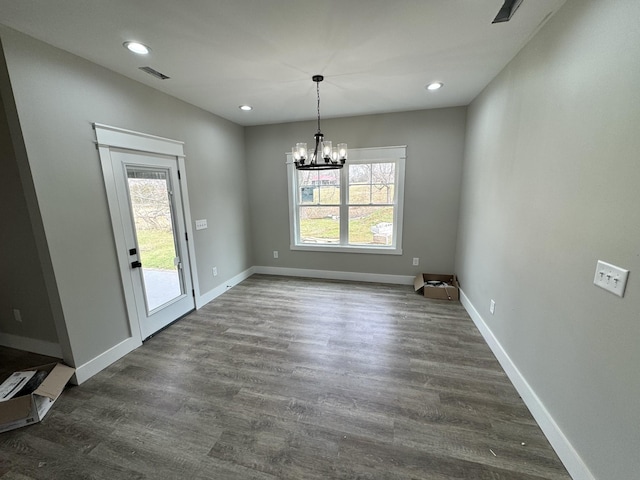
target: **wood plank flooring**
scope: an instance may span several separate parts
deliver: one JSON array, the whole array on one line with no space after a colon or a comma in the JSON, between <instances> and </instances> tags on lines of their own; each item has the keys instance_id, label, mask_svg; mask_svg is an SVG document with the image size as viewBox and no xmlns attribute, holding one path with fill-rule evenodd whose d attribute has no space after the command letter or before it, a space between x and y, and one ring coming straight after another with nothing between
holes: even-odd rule
<instances>
[{"instance_id":1,"label":"wood plank flooring","mask_svg":"<svg viewBox=\"0 0 640 480\"><path fill-rule=\"evenodd\" d=\"M54 479L297 479L416 479L557 480L570 478L460 303L425 299L408 286L352 283L255 275L147 341L143 346L80 386L67 389L42 423L0 435L0 479L5 480Z\"/></svg>"},{"instance_id":2,"label":"wood plank flooring","mask_svg":"<svg viewBox=\"0 0 640 480\"><path fill-rule=\"evenodd\" d=\"M13 373L18 370L34 367L60 361L60 360L56 358L23 351L4 347L0 347L0 384Z\"/></svg>"}]
</instances>

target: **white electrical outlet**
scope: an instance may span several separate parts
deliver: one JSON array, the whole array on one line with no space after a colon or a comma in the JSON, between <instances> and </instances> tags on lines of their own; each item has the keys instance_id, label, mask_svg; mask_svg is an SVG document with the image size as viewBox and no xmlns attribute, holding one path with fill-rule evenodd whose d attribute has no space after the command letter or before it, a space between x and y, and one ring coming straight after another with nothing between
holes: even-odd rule
<instances>
[{"instance_id":1,"label":"white electrical outlet","mask_svg":"<svg viewBox=\"0 0 640 480\"><path fill-rule=\"evenodd\" d=\"M217 267L213 267L212 269L212 273L214 277L218 275L218 272Z\"/></svg>"},{"instance_id":2,"label":"white electrical outlet","mask_svg":"<svg viewBox=\"0 0 640 480\"><path fill-rule=\"evenodd\" d=\"M594 279L594 284L599 287L611 292L618 296L623 297L627 281L629 270L624 269L608 263L598 260L597 263Z\"/></svg>"},{"instance_id":3,"label":"white electrical outlet","mask_svg":"<svg viewBox=\"0 0 640 480\"><path fill-rule=\"evenodd\" d=\"M419 259L418 257L414 257L413 260L413 266L418 266L419 264Z\"/></svg>"},{"instance_id":4,"label":"white electrical outlet","mask_svg":"<svg viewBox=\"0 0 640 480\"><path fill-rule=\"evenodd\" d=\"M489 310L492 315L495 313L495 302L492 298L490 301L490 306Z\"/></svg>"},{"instance_id":5,"label":"white electrical outlet","mask_svg":"<svg viewBox=\"0 0 640 480\"><path fill-rule=\"evenodd\" d=\"M21 313L19 309L13 309L13 313L15 321L21 323L22 321Z\"/></svg>"},{"instance_id":6,"label":"white electrical outlet","mask_svg":"<svg viewBox=\"0 0 640 480\"><path fill-rule=\"evenodd\" d=\"M273 251L273 257L274 259L278 259L279 257L279 252L277 251Z\"/></svg>"},{"instance_id":7,"label":"white electrical outlet","mask_svg":"<svg viewBox=\"0 0 640 480\"><path fill-rule=\"evenodd\" d=\"M206 219L195 220L195 226L196 230L200 230L208 228L207 221Z\"/></svg>"}]
</instances>

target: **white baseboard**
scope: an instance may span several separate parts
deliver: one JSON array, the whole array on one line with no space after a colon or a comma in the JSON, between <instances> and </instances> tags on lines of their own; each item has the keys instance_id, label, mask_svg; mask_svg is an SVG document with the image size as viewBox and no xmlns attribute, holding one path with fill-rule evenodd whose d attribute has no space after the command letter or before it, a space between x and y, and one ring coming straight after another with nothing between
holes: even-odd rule
<instances>
[{"instance_id":1,"label":"white baseboard","mask_svg":"<svg viewBox=\"0 0 640 480\"><path fill-rule=\"evenodd\" d=\"M143 344L137 338L130 337L109 349L91 360L80 366L76 367L76 372L71 381L76 384L80 384L132 351ZM207 303L223 293L229 288L239 283L253 274L253 267L228 280L224 285L196 298L196 308L200 308Z\"/></svg>"},{"instance_id":2,"label":"white baseboard","mask_svg":"<svg viewBox=\"0 0 640 480\"><path fill-rule=\"evenodd\" d=\"M460 300L484 338L514 386L525 403L567 470L574 480L596 480L580 456L560 428L533 389L504 349L480 314L462 290L460 290Z\"/></svg>"},{"instance_id":3,"label":"white baseboard","mask_svg":"<svg viewBox=\"0 0 640 480\"><path fill-rule=\"evenodd\" d=\"M199 309L219 296L225 292L229 289L251 276L254 272L254 266L233 277L227 281L225 283L196 298L196 309Z\"/></svg>"},{"instance_id":4,"label":"white baseboard","mask_svg":"<svg viewBox=\"0 0 640 480\"><path fill-rule=\"evenodd\" d=\"M44 355L58 358L62 358L62 350L59 344L51 342L4 333L0 333L0 345L6 347Z\"/></svg>"},{"instance_id":5,"label":"white baseboard","mask_svg":"<svg viewBox=\"0 0 640 480\"><path fill-rule=\"evenodd\" d=\"M400 284L403 285L413 285L414 276L396 275L366 273L335 271L276 267L257 266L254 269L254 273L272 275L315 278L325 279L355 281L374 283Z\"/></svg>"},{"instance_id":6,"label":"white baseboard","mask_svg":"<svg viewBox=\"0 0 640 480\"><path fill-rule=\"evenodd\" d=\"M79 385L135 349L142 345L139 339L130 337L109 349L91 360L80 366L76 367L76 373L70 382Z\"/></svg>"}]
</instances>

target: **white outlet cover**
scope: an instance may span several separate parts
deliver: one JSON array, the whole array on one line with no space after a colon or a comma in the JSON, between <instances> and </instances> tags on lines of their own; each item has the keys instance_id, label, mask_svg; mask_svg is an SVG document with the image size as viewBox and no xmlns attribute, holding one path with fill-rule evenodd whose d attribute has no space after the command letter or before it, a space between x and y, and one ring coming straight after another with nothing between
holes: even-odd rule
<instances>
[{"instance_id":1,"label":"white outlet cover","mask_svg":"<svg viewBox=\"0 0 640 480\"><path fill-rule=\"evenodd\" d=\"M598 260L597 263L594 279L594 284L599 287L604 289L620 297L623 297L628 277L629 272L630 271L603 261Z\"/></svg>"},{"instance_id":2,"label":"white outlet cover","mask_svg":"<svg viewBox=\"0 0 640 480\"><path fill-rule=\"evenodd\" d=\"M205 219L198 219L200 220L196 220L195 223L196 230L200 230L205 229L208 227L207 224L207 220Z\"/></svg>"}]
</instances>

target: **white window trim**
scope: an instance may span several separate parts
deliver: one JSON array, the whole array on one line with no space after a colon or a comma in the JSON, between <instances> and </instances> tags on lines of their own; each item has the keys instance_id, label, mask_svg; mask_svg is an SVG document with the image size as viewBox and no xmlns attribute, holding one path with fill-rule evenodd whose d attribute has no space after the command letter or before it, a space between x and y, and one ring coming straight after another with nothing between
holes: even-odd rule
<instances>
[{"instance_id":1,"label":"white window trim","mask_svg":"<svg viewBox=\"0 0 640 480\"><path fill-rule=\"evenodd\" d=\"M396 181L397 205L394 223L398 226L394 238L394 245L390 246L333 245L329 244L317 245L296 245L298 234L296 230L298 226L296 207L297 186L294 181L295 175L295 167L293 163L292 153L286 153L287 170L290 235L290 249L301 251L330 252L374 254L402 255L403 210L404 200L405 165L406 157L406 145L402 146L348 149L348 160L344 168L348 168L349 162L359 162L392 160L397 162ZM347 231L341 227L341 232ZM347 219L340 219L346 223Z\"/></svg>"}]
</instances>

